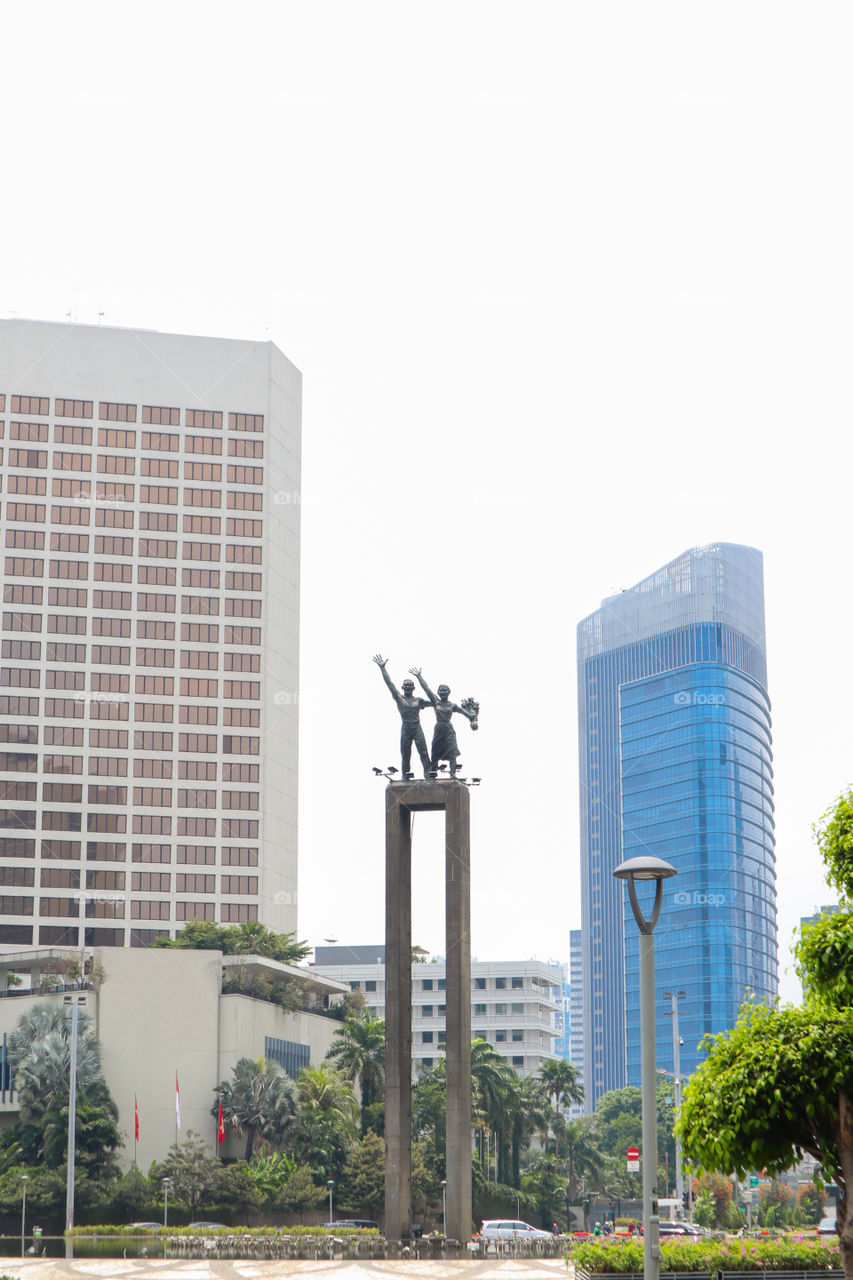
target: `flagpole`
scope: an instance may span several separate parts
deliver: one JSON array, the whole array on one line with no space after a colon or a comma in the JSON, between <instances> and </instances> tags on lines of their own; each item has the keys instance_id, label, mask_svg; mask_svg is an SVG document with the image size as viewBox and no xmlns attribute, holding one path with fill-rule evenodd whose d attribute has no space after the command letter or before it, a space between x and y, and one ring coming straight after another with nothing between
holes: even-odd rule
<instances>
[{"instance_id":1,"label":"flagpole","mask_svg":"<svg viewBox=\"0 0 853 1280\"><path fill-rule=\"evenodd\" d=\"M138 1115L137 1098L134 1094L134 1158L133 1162L135 1166L137 1162L137 1150L138 1128Z\"/></svg>"}]
</instances>

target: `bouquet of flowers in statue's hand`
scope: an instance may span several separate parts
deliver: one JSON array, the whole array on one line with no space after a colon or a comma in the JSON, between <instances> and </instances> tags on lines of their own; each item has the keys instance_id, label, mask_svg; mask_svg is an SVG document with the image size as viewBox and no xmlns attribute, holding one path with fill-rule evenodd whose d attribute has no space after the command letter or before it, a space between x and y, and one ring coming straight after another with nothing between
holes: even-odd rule
<instances>
[{"instance_id":1,"label":"bouquet of flowers in statue's hand","mask_svg":"<svg viewBox=\"0 0 853 1280\"><path fill-rule=\"evenodd\" d=\"M462 708L470 717L471 728L475 731L479 728L478 719L480 704L472 698L467 698L462 700L460 704Z\"/></svg>"}]
</instances>

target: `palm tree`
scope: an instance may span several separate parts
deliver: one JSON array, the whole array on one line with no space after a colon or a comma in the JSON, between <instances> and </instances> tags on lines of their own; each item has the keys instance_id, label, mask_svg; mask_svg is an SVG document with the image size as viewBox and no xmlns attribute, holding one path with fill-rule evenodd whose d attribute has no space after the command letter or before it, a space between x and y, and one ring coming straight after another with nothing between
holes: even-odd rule
<instances>
[{"instance_id":1,"label":"palm tree","mask_svg":"<svg viewBox=\"0 0 853 1280\"><path fill-rule=\"evenodd\" d=\"M512 1103L518 1077L504 1058L486 1040L476 1039L471 1045L472 1107L475 1126L492 1132L498 1137L498 1165L497 1176L499 1181L508 1182Z\"/></svg>"},{"instance_id":2,"label":"palm tree","mask_svg":"<svg viewBox=\"0 0 853 1280\"><path fill-rule=\"evenodd\" d=\"M316 1067L306 1067L301 1070L297 1082L300 1118L312 1117L335 1122L351 1137L355 1138L355 1119L358 1113L358 1104L350 1084L340 1072L324 1063Z\"/></svg>"},{"instance_id":3,"label":"palm tree","mask_svg":"<svg viewBox=\"0 0 853 1280\"><path fill-rule=\"evenodd\" d=\"M225 930L224 940L229 954L258 954L285 963L294 964L305 958L312 948L306 943L297 942L294 933L277 934L268 929L260 921L244 921Z\"/></svg>"},{"instance_id":4,"label":"palm tree","mask_svg":"<svg viewBox=\"0 0 853 1280\"><path fill-rule=\"evenodd\" d=\"M580 1103L583 1098L583 1089L580 1083L578 1069L566 1059L548 1059L540 1069L539 1077L545 1083L552 1098L555 1115L559 1114L561 1109L572 1103ZM555 1154L558 1154L558 1137L555 1129Z\"/></svg>"},{"instance_id":5,"label":"palm tree","mask_svg":"<svg viewBox=\"0 0 853 1280\"><path fill-rule=\"evenodd\" d=\"M298 1117L294 1138L294 1150L299 1160L310 1167L316 1176L325 1180L331 1177L338 1179L345 1163L348 1150L355 1139L355 1121L358 1114L358 1104L350 1082L326 1062L316 1067L303 1068L299 1074L297 1085L299 1104Z\"/></svg>"},{"instance_id":6,"label":"palm tree","mask_svg":"<svg viewBox=\"0 0 853 1280\"><path fill-rule=\"evenodd\" d=\"M9 1041L9 1061L12 1066L23 1122L37 1123L45 1112L68 1103L70 1081L71 1027L63 1009L54 1006L49 1008L41 1007L22 1015ZM106 1088L101 1065L101 1051L92 1019L81 1013L78 1020L77 1064L77 1093L84 1094L96 1085Z\"/></svg>"},{"instance_id":7,"label":"palm tree","mask_svg":"<svg viewBox=\"0 0 853 1280\"><path fill-rule=\"evenodd\" d=\"M71 1026L63 1008L41 1006L23 1015L9 1041L9 1060L13 1069L22 1123L33 1127L39 1158L49 1167L59 1167L66 1159L70 1084ZM95 1173L107 1176L112 1168L112 1155L122 1142L117 1128L118 1110L106 1084L101 1065L101 1049L92 1019L81 1013L78 1022L77 1069L76 1142L78 1159L91 1164Z\"/></svg>"},{"instance_id":8,"label":"palm tree","mask_svg":"<svg viewBox=\"0 0 853 1280\"><path fill-rule=\"evenodd\" d=\"M569 1203L577 1200L581 1180L589 1175L597 1173L603 1165L603 1157L592 1139L593 1135L592 1122L586 1117L567 1124L564 1133L564 1141L566 1153L563 1159L568 1184L567 1193Z\"/></svg>"},{"instance_id":9,"label":"palm tree","mask_svg":"<svg viewBox=\"0 0 853 1280\"><path fill-rule=\"evenodd\" d=\"M369 1129L369 1109L384 1096L385 1027L383 1019L365 1017L347 1018L336 1032L331 1046L327 1054L327 1060L335 1065L351 1083L358 1081L361 1101L361 1133L363 1137Z\"/></svg>"},{"instance_id":10,"label":"palm tree","mask_svg":"<svg viewBox=\"0 0 853 1280\"><path fill-rule=\"evenodd\" d=\"M521 1180L520 1166L522 1154L536 1129L547 1131L550 1115L550 1109L548 1092L540 1079L530 1076L517 1078L512 1097L512 1106L510 1136L511 1140L511 1153L512 1185L520 1188Z\"/></svg>"},{"instance_id":11,"label":"palm tree","mask_svg":"<svg viewBox=\"0 0 853 1280\"><path fill-rule=\"evenodd\" d=\"M256 1147L264 1145L279 1146L295 1123L296 1105L293 1084L277 1064L265 1058L257 1059L241 1058L233 1069L231 1082L223 1081L214 1091L218 1098L210 1112L217 1116L220 1100L222 1106L223 1122L246 1140L245 1159L249 1162Z\"/></svg>"},{"instance_id":12,"label":"palm tree","mask_svg":"<svg viewBox=\"0 0 853 1280\"><path fill-rule=\"evenodd\" d=\"M539 1076L545 1082L554 1101L555 1110L568 1103L580 1103L583 1099L583 1089L580 1083L578 1069L566 1059L548 1059L540 1069Z\"/></svg>"}]
</instances>

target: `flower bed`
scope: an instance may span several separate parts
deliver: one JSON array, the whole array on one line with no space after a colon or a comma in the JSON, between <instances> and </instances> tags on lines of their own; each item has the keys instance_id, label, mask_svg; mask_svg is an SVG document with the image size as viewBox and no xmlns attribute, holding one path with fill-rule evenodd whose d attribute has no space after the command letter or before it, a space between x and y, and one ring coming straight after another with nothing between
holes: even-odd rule
<instances>
[{"instance_id":1,"label":"flower bed","mask_svg":"<svg viewBox=\"0 0 853 1280\"><path fill-rule=\"evenodd\" d=\"M842 1270L838 1243L820 1241L731 1239L727 1240L682 1240L661 1242L660 1274L685 1272L706 1274L752 1272L768 1270L794 1272L830 1272ZM643 1240L636 1239L587 1241L573 1245L571 1251L578 1277L643 1274Z\"/></svg>"}]
</instances>

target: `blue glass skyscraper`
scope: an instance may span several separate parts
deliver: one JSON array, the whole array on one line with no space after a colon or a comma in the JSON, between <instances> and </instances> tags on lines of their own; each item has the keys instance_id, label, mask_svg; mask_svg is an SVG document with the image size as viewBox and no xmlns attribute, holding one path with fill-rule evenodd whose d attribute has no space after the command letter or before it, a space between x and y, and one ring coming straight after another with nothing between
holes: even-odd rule
<instances>
[{"instance_id":1,"label":"blue glass skyscraper","mask_svg":"<svg viewBox=\"0 0 853 1280\"><path fill-rule=\"evenodd\" d=\"M756 549L720 543L690 550L632 588L608 599L578 626L579 735L586 1104L592 1108L602 1092L640 1082L638 929L612 869L624 858L650 853L674 864L679 876L665 885L664 905L656 931L657 1064L673 1070L672 1031L662 991L685 992L679 1003L682 1075L688 1075L700 1061L700 1038L733 1025L742 1000L774 997L778 984L771 727L766 681L762 556Z\"/></svg>"}]
</instances>

